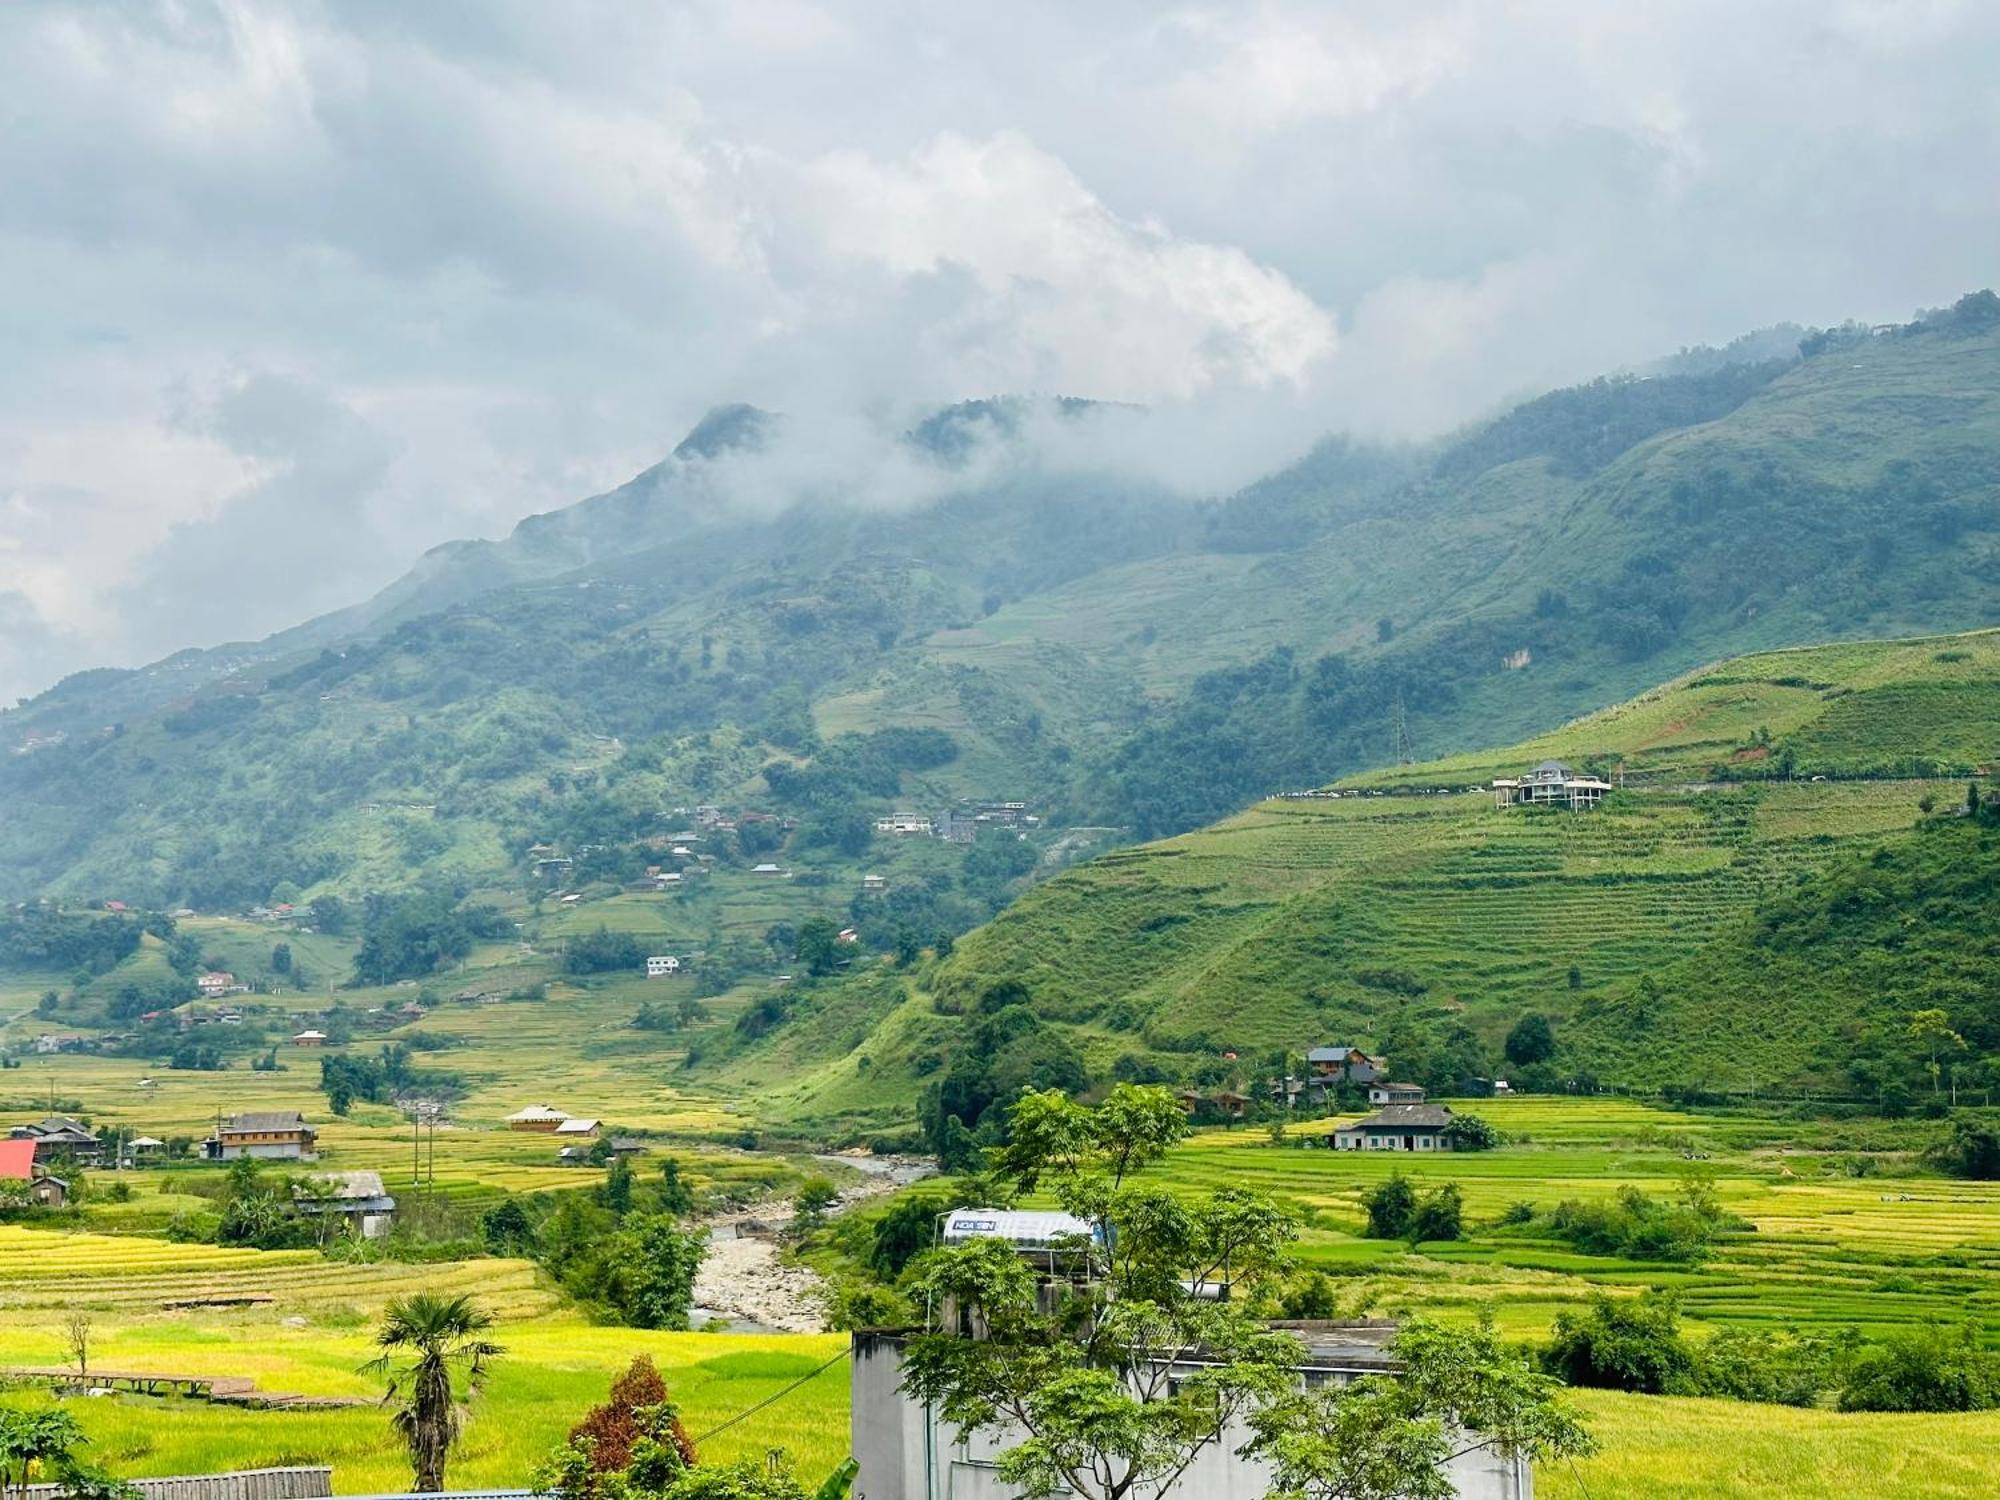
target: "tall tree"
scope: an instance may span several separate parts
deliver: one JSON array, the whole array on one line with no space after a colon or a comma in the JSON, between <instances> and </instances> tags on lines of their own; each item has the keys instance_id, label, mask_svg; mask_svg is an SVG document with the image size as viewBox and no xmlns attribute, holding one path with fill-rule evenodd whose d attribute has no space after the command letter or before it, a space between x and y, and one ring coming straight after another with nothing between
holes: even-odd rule
<instances>
[{"instance_id":1,"label":"tall tree","mask_svg":"<svg viewBox=\"0 0 2000 1500\"><path fill-rule=\"evenodd\" d=\"M1177 1100L1164 1089L1122 1085L1095 1111L1053 1092L1023 1095L1015 1105L1002 1171L1018 1185L1038 1183L1090 1229L1065 1247L1076 1273L1068 1295L1052 1308L1014 1247L995 1238L931 1252L914 1268L912 1290L933 1320L904 1347L904 1388L964 1432L990 1432L1013 1442L998 1458L1003 1483L1025 1495L1114 1500L1159 1493L1177 1482L1203 1453L1249 1430L1254 1453L1271 1464L1287 1500L1425 1500L1452 1493L1437 1466L1468 1441L1541 1458L1584 1450L1588 1438L1557 1397L1555 1382L1532 1371L1491 1337L1410 1326L1397 1344L1405 1376L1307 1392L1297 1374L1305 1350L1246 1311L1283 1271L1296 1224L1260 1194L1228 1187L1192 1200L1136 1179L1188 1129ZM957 1318L968 1313L980 1336L963 1336ZM1350 1455L1329 1435L1346 1434L1357 1445ZM1228 1301L1201 1295L1227 1282Z\"/></svg>"},{"instance_id":2,"label":"tall tree","mask_svg":"<svg viewBox=\"0 0 2000 1500\"><path fill-rule=\"evenodd\" d=\"M455 1389L456 1372L464 1370L468 1399L482 1385L489 1362L505 1350L483 1336L493 1325L493 1318L464 1293L454 1297L417 1293L389 1302L375 1341L384 1352L364 1367L364 1372L387 1376L386 1401L399 1401L391 1421L405 1441L412 1466L414 1491L428 1493L442 1490L447 1458L461 1431L466 1411Z\"/></svg>"}]
</instances>

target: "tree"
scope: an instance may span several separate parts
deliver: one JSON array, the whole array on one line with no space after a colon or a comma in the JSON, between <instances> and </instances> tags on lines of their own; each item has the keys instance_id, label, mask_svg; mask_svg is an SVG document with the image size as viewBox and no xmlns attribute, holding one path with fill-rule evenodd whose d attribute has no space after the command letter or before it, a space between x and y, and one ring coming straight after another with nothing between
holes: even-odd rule
<instances>
[{"instance_id":1,"label":"tree","mask_svg":"<svg viewBox=\"0 0 2000 1500\"><path fill-rule=\"evenodd\" d=\"M706 1250L706 1233L698 1228L683 1229L670 1214L637 1214L628 1218L620 1232L612 1238L602 1262L600 1295L631 1327L686 1330L695 1277Z\"/></svg>"},{"instance_id":2,"label":"tree","mask_svg":"<svg viewBox=\"0 0 2000 1500\"><path fill-rule=\"evenodd\" d=\"M454 1386L456 1371L464 1370L468 1400L482 1385L490 1362L505 1350L484 1337L494 1320L466 1294L449 1297L421 1292L389 1301L375 1339L383 1352L364 1367L364 1372L387 1377L385 1401L400 1401L390 1420L405 1442L412 1466L414 1491L428 1493L442 1490L447 1458L461 1431L465 1413Z\"/></svg>"},{"instance_id":3,"label":"tree","mask_svg":"<svg viewBox=\"0 0 2000 1500\"><path fill-rule=\"evenodd\" d=\"M1499 1133L1489 1120L1475 1114L1466 1113L1454 1115L1444 1134L1451 1149L1459 1151L1482 1151L1494 1149L1499 1143Z\"/></svg>"},{"instance_id":4,"label":"tree","mask_svg":"<svg viewBox=\"0 0 2000 1500\"><path fill-rule=\"evenodd\" d=\"M1248 1310L1279 1284L1297 1224L1261 1195L1229 1186L1192 1199L1151 1185L1139 1176L1187 1127L1177 1101L1166 1089L1122 1085L1095 1111L1050 1094L1026 1094L1014 1105L1002 1171L1019 1187L1038 1184L1091 1230L1056 1249L1074 1268L1069 1296L1051 1307L1032 1268L1005 1242L991 1238L929 1252L906 1273L912 1299L930 1310L930 1322L904 1346L904 1389L964 1432L992 1432L1013 1443L998 1455L999 1478L1013 1493L1118 1500L1164 1491L1240 1422L1256 1434L1246 1451L1283 1476L1273 1496L1377 1500L1453 1493L1436 1469L1461 1425L1479 1427L1484 1440L1539 1458L1582 1451L1587 1441L1546 1380L1494 1343L1410 1328L1399 1351L1416 1378L1306 1391L1296 1374L1305 1351L1291 1335L1268 1327ZM1325 1439L1329 1429L1368 1437L1367 1489L1348 1484L1350 1457ZM969 1313L983 1336L960 1336L958 1319ZM1231 1288L1227 1301L1197 1295L1220 1283Z\"/></svg>"},{"instance_id":5,"label":"tree","mask_svg":"<svg viewBox=\"0 0 2000 1500\"><path fill-rule=\"evenodd\" d=\"M1460 1191L1456 1184L1446 1184L1423 1196L1409 1224L1406 1236L1413 1245L1429 1241L1456 1241L1462 1235L1462 1201Z\"/></svg>"},{"instance_id":6,"label":"tree","mask_svg":"<svg viewBox=\"0 0 2000 1500\"><path fill-rule=\"evenodd\" d=\"M1960 1412L2000 1407L2000 1355L1982 1346L1977 1327L1969 1323L1955 1329L1934 1325L1893 1335L1860 1356L1840 1398L1843 1411L1926 1412Z\"/></svg>"},{"instance_id":7,"label":"tree","mask_svg":"<svg viewBox=\"0 0 2000 1500\"><path fill-rule=\"evenodd\" d=\"M1553 1027L1547 1018L1539 1014L1530 1014L1522 1018L1509 1032L1504 1042L1504 1052L1507 1059L1518 1066L1526 1066L1547 1061L1554 1056L1556 1049Z\"/></svg>"},{"instance_id":8,"label":"tree","mask_svg":"<svg viewBox=\"0 0 2000 1500\"><path fill-rule=\"evenodd\" d=\"M833 1182L822 1176L812 1176L802 1182L794 1194L793 1202L800 1224L805 1227L815 1226L821 1222L827 1210L838 1201L839 1193Z\"/></svg>"},{"instance_id":9,"label":"tree","mask_svg":"<svg viewBox=\"0 0 2000 1500\"><path fill-rule=\"evenodd\" d=\"M1940 1053L1962 1051L1966 1045L1964 1038L1950 1027L1948 1015L1943 1009L1925 1009L1913 1012L1905 1032L1912 1042L1928 1050L1927 1070L1932 1080L1934 1094L1940 1091Z\"/></svg>"},{"instance_id":10,"label":"tree","mask_svg":"<svg viewBox=\"0 0 2000 1500\"><path fill-rule=\"evenodd\" d=\"M65 1344L76 1367L80 1379L88 1380L89 1371L89 1349L92 1331L92 1320L88 1313L76 1308L67 1314L64 1320L64 1332Z\"/></svg>"},{"instance_id":11,"label":"tree","mask_svg":"<svg viewBox=\"0 0 2000 1500\"><path fill-rule=\"evenodd\" d=\"M681 1175L678 1161L669 1155L661 1163L662 1180L658 1194L658 1201L663 1212L679 1216L687 1215L694 1207L693 1193Z\"/></svg>"},{"instance_id":12,"label":"tree","mask_svg":"<svg viewBox=\"0 0 2000 1500\"><path fill-rule=\"evenodd\" d=\"M600 1191L600 1201L615 1215L621 1218L631 1211L633 1200L634 1175L630 1164L622 1158L613 1158ZM608 1140L601 1143L609 1147Z\"/></svg>"},{"instance_id":13,"label":"tree","mask_svg":"<svg viewBox=\"0 0 2000 1500\"><path fill-rule=\"evenodd\" d=\"M1696 1394L1699 1390L1695 1352L1679 1332L1677 1299L1670 1293L1649 1291L1628 1299L1595 1294L1587 1312L1561 1312L1553 1324L1552 1339L1540 1354L1544 1370L1571 1385L1652 1394Z\"/></svg>"},{"instance_id":14,"label":"tree","mask_svg":"<svg viewBox=\"0 0 2000 1500\"><path fill-rule=\"evenodd\" d=\"M2000 1180L2000 1130L1991 1125L1960 1119L1954 1121L1950 1140L1932 1149L1931 1158L1946 1171L1957 1177L1976 1180Z\"/></svg>"},{"instance_id":15,"label":"tree","mask_svg":"<svg viewBox=\"0 0 2000 1500\"><path fill-rule=\"evenodd\" d=\"M612 1382L606 1402L592 1409L569 1433L570 1442L588 1441L590 1467L601 1473L629 1468L637 1444L645 1438L662 1432L678 1453L685 1467L696 1463L695 1449L669 1400L667 1388L649 1356L640 1355Z\"/></svg>"},{"instance_id":16,"label":"tree","mask_svg":"<svg viewBox=\"0 0 2000 1500\"><path fill-rule=\"evenodd\" d=\"M289 943L279 942L273 946L270 957L270 968L274 973L283 975L290 974L293 969L293 956Z\"/></svg>"},{"instance_id":17,"label":"tree","mask_svg":"<svg viewBox=\"0 0 2000 1500\"><path fill-rule=\"evenodd\" d=\"M74 1417L62 1410L0 1407L0 1500L5 1500L11 1485L27 1486L35 1467L54 1471L70 1460L74 1450L88 1441Z\"/></svg>"},{"instance_id":18,"label":"tree","mask_svg":"<svg viewBox=\"0 0 2000 1500\"><path fill-rule=\"evenodd\" d=\"M807 919L799 925L795 941L795 956L811 975L821 976L833 973L840 957L839 928L829 917L816 916Z\"/></svg>"},{"instance_id":19,"label":"tree","mask_svg":"<svg viewBox=\"0 0 2000 1500\"><path fill-rule=\"evenodd\" d=\"M1417 1209L1417 1194L1407 1179L1398 1172L1393 1172L1388 1179L1362 1195L1362 1203L1368 1219L1367 1237L1381 1239L1400 1239L1406 1236Z\"/></svg>"},{"instance_id":20,"label":"tree","mask_svg":"<svg viewBox=\"0 0 2000 1500\"><path fill-rule=\"evenodd\" d=\"M1529 1369L1496 1338L1489 1317L1470 1331L1412 1320L1390 1343L1401 1369L1395 1376L1365 1376L1348 1383L1295 1390L1250 1416L1253 1437L1243 1452L1270 1464L1272 1500L1448 1500L1459 1492L1442 1467L1454 1458L1483 1449L1542 1462L1587 1454L1595 1446L1581 1422L1560 1398L1554 1381Z\"/></svg>"}]
</instances>

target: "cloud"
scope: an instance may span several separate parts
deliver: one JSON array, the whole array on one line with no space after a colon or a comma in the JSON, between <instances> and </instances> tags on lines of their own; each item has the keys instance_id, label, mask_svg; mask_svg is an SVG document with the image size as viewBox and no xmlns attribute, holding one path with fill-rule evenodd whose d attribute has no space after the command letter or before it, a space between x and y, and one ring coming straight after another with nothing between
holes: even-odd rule
<instances>
[{"instance_id":1,"label":"cloud","mask_svg":"<svg viewBox=\"0 0 2000 1500\"><path fill-rule=\"evenodd\" d=\"M730 494L746 505L798 490L912 503L935 482L882 436L923 406L1014 390L1144 402L1148 414L1037 434L1055 453L1197 490L1238 484L1332 429L1418 435L1462 423L1503 399L1767 323L1906 316L1989 280L2000 207L1989 187L2000 128L1984 73L2000 39L2000 10L1951 0L1495 6L1477 0L1059 5L915 9L784 0L409 6L386 0L92 0L0 6L0 329L0 594L11 598L0 695L28 690L89 659L133 663L184 645L254 634L373 591L434 542L506 529L651 464L713 403L739 398L784 411L822 456Z\"/></svg>"}]
</instances>

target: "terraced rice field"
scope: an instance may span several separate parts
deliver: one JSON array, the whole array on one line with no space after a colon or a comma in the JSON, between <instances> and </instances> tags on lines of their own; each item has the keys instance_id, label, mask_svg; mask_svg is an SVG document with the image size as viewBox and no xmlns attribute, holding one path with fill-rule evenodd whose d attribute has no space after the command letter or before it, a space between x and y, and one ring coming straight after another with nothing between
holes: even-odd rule
<instances>
[{"instance_id":1,"label":"terraced rice field","mask_svg":"<svg viewBox=\"0 0 2000 1500\"><path fill-rule=\"evenodd\" d=\"M1046 1015L1101 1021L1123 1006L1144 1018L1140 1029L1112 1042L1248 1052L1345 1035L1371 1039L1406 993L1460 1012L1471 1025L1497 1033L1528 1009L1563 1016L1681 955L1803 872L1911 826L1928 783L1873 782L1740 788L1701 793L1628 792L1592 814L1494 808L1487 793L1269 802L1198 834L1109 855L1021 899L1007 914L963 941L942 982L967 996L1002 978L1020 979Z\"/></svg>"},{"instance_id":2,"label":"terraced rice field","mask_svg":"<svg viewBox=\"0 0 2000 1500\"><path fill-rule=\"evenodd\" d=\"M1492 1152L1421 1158L1271 1146L1260 1131L1206 1132L1172 1155L1165 1169L1171 1182L1194 1188L1249 1185L1290 1202L1311 1219L1300 1249L1301 1262L1339 1275L1351 1293L1388 1312L1492 1305L1503 1327L1525 1336L1542 1336L1555 1312L1601 1289L1674 1288L1690 1318L1705 1323L1881 1331L1934 1319L1974 1319L2000 1339L2000 1186L1923 1176L1845 1177L1827 1154L1768 1146L1775 1122L1692 1116L1618 1100L1487 1100L1471 1107L1519 1142ZM1752 1233L1725 1236L1700 1265L1682 1266L1582 1255L1564 1243L1498 1224L1510 1204L1606 1199L1627 1185L1670 1198L1691 1169L1703 1175L1726 1209L1755 1226ZM1470 1238L1412 1252L1401 1244L1361 1239L1361 1194L1399 1170L1421 1187L1453 1182L1463 1194ZM1330 1128L1322 1122L1292 1131L1291 1140Z\"/></svg>"}]
</instances>

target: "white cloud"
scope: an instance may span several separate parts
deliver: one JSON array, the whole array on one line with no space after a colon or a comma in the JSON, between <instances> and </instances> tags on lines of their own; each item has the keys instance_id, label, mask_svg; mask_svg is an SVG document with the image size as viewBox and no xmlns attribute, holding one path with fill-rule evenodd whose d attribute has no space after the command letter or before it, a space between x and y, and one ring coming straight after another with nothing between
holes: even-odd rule
<instances>
[{"instance_id":1,"label":"white cloud","mask_svg":"<svg viewBox=\"0 0 2000 1500\"><path fill-rule=\"evenodd\" d=\"M500 0L468 8L325 0L30 1L0 9L0 330L0 594L10 598L0 695L94 658L128 662L366 594L432 542L505 528L643 468L717 400L785 409L828 453L828 475L788 474L783 483L920 496L928 482L880 452L879 414L1011 389L1144 400L1157 415L1091 430L1091 452L1189 487L1223 487L1292 454L1318 429L1432 432L1535 388L1769 322L1898 317L1990 280L2000 203L1987 188L2000 133L1985 72L2000 40L2000 10L1962 0L1491 6L1480 0L1058 5L915 9L800 0L694 0L668 7ZM289 582L283 590L216 571L220 557ZM183 609L170 580L209 579L200 610Z\"/></svg>"}]
</instances>

